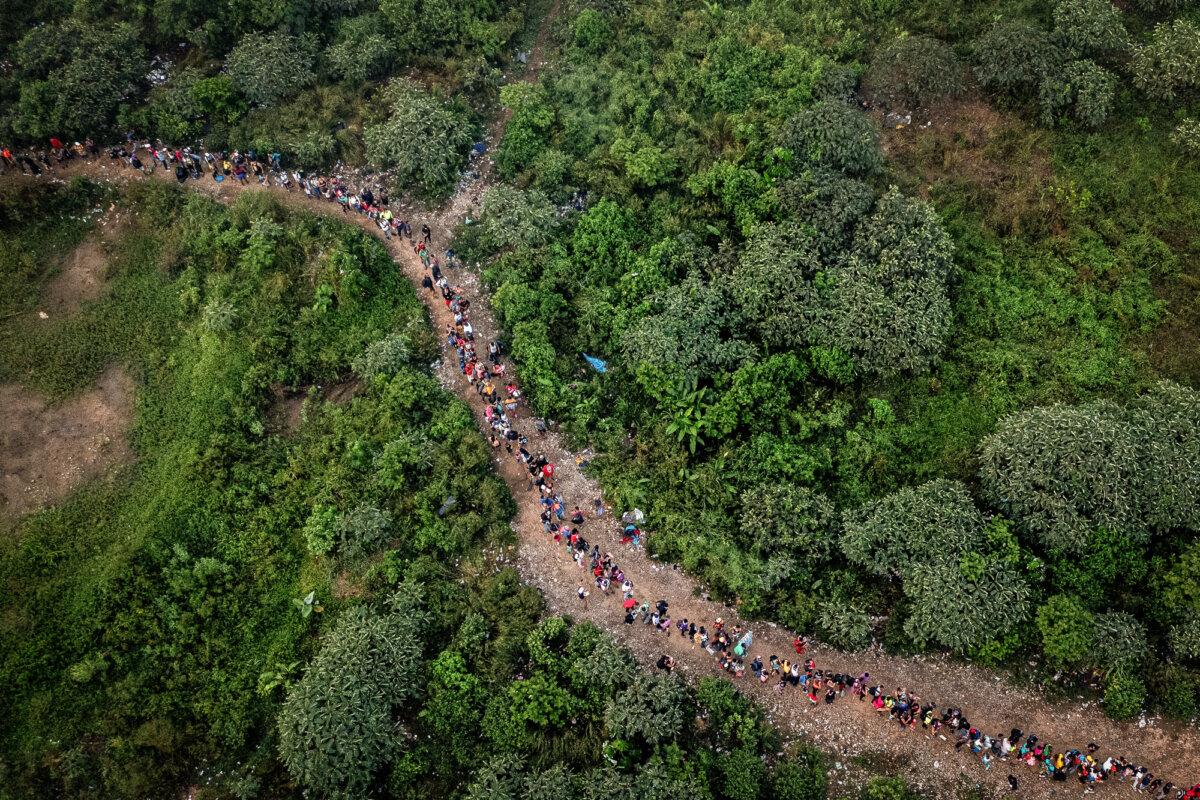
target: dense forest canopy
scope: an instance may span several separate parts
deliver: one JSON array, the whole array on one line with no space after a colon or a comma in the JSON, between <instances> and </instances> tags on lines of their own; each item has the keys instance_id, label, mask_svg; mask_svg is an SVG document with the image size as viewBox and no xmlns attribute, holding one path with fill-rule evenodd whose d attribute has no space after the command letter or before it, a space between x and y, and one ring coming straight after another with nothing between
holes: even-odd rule
<instances>
[{"instance_id":1,"label":"dense forest canopy","mask_svg":"<svg viewBox=\"0 0 1200 800\"><path fill-rule=\"evenodd\" d=\"M1059 0L778 2L370 0L33 2L0 8L0 144L35 153L55 137L277 153L289 169L323 173L340 165L380 174L393 195L433 205L452 195L475 143L500 119L491 182L453 238L459 257L479 270L532 408L596 454L589 467L616 509L644 509L651 553L681 567L715 597L848 650L878 642L891 653L936 652L1100 691L1107 714L1125 720L1145 710L1186 721L1200 712L1200 200L1200 6L1191 0ZM153 182L121 188L81 181L0 186L0 379L63 401L119 363L135 381L134 465L0 531L0 782L18 797L164 797L204 776L210 797L461 797L624 796L823 800L827 767L818 751L783 744L758 708L722 681L647 674L599 629L557 615L495 555L512 544L514 504L469 411L429 372L440 345L417 296L379 243L356 229L248 194L229 206ZM111 244L110 289L76 314L43 324L30 317L55 268L109 205L129 217ZM869 785L869 800L909 796L900 783Z\"/></svg>"}]
</instances>

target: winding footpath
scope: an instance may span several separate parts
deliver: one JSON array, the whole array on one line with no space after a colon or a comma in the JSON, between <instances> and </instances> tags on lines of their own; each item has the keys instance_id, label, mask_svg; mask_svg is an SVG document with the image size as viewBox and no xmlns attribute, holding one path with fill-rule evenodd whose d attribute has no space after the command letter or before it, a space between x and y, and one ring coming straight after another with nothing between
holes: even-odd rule
<instances>
[{"instance_id":1,"label":"winding footpath","mask_svg":"<svg viewBox=\"0 0 1200 800\"><path fill-rule=\"evenodd\" d=\"M1049 702L1035 692L1015 687L993 672L940 657L895 657L873 650L848 654L810 643L805 655L815 659L818 668L849 674L870 673L870 681L890 691L900 686L941 707L961 707L973 726L993 736L1017 727L1062 751L1098 742L1100 757L1123 756L1181 787L1200 779L1200 737L1193 728L1147 722L1123 724L1107 719L1094 701ZM956 751L950 739L902 729L847 693L832 705L811 705L804 693L793 688L776 691L776 679L760 685L748 672L737 687L758 701L785 738L809 740L832 754L833 790L880 769L900 773L921 791L949 797L967 790L1009 793L1008 775L1016 775L1020 786L1016 793L1031 797L1064 797L1084 792L1073 776L1062 784L1040 779L1035 768L997 761L989 771L967 750ZM525 467L501 452L494 465L519 503L513 525L519 544L514 561L524 580L542 590L551 611L589 620L629 647L648 669L664 653L675 657L677 671L691 678L722 674L711 655L676 634L654 633L648 624L624 625L620 591L606 598L593 590L589 609L583 611L574 591L581 582L594 589L590 579L542 529L537 493L531 492ZM706 600L699 586L676 566L655 562L643 550L620 545L617 519L594 520L590 515L581 533L613 556L632 582L637 599L670 601L671 617L708 625L718 617L754 630L752 655L788 657L795 634L770 623L741 620L735 608ZM577 505L588 510L601 492L555 433L537 434L525 407L515 413L515 426L530 437L530 452L543 452L555 466L555 488L565 496L567 509ZM477 201L491 173L487 163L477 165L478 177L463 181L452 199L429 215L412 214L408 219L415 231L427 223L433 231L434 253L445 249L452 229L468 215L478 217ZM244 187L231 180L218 184L207 175L186 185L229 203L241 192L267 191L287 205L336 216L382 238L378 227L363 216L341 213L337 204L252 184ZM420 288L425 271L407 239L382 240L428 308L431 323L439 334L452 324L452 316L438 293ZM479 274L463 269L446 269L446 277L469 300L476 340L486 344L498 332ZM144 178L141 173L106 159L68 162L42 179L78 175L121 183ZM471 407L484 433L490 433L481 396L467 383L452 352L438 366L440 381ZM1129 783L1112 781L1095 789L1099 796L1131 791ZM527 80L536 76L541 48L535 47ZM150 177L173 181L172 174L159 170ZM503 122L492 128L491 139L498 140ZM509 375L516 381L516 367L508 363Z\"/></svg>"}]
</instances>

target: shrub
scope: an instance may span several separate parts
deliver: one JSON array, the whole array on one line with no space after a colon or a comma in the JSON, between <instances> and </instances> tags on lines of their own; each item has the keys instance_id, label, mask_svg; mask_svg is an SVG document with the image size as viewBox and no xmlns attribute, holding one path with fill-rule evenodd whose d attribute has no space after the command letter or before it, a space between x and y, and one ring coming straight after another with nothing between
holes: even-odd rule
<instances>
[{"instance_id":1,"label":"shrub","mask_svg":"<svg viewBox=\"0 0 1200 800\"><path fill-rule=\"evenodd\" d=\"M870 118L848 103L835 100L820 101L791 118L784 124L780 140L782 146L791 149L803 162L853 174L872 174L881 168L883 159L875 127Z\"/></svg>"},{"instance_id":2,"label":"shrub","mask_svg":"<svg viewBox=\"0 0 1200 800\"><path fill-rule=\"evenodd\" d=\"M289 690L278 719L280 757L295 780L313 793L329 797L348 798L364 796L375 772L395 753L397 742L392 718L394 705L418 697L422 687L422 635L426 619L405 600L395 610L383 615L362 606L345 613L325 639L302 679Z\"/></svg>"},{"instance_id":3,"label":"shrub","mask_svg":"<svg viewBox=\"0 0 1200 800\"><path fill-rule=\"evenodd\" d=\"M367 14L338 21L336 40L325 49L324 56L330 70L342 80L352 84L358 84L385 73L397 57L397 49L391 38L384 31L383 17L377 14Z\"/></svg>"},{"instance_id":4,"label":"shrub","mask_svg":"<svg viewBox=\"0 0 1200 800\"><path fill-rule=\"evenodd\" d=\"M995 433L982 442L980 478L985 494L993 504L1014 519L1020 530L1051 552L1074 553L1081 551L1093 529L1106 528L1138 544L1146 541L1151 530L1165 530L1177 526L1195 526L1200 520L1200 489L1191 478L1200 462L1200 393L1165 382L1125 409L1104 401L1075 406L1037 408L1009 416L1000 422Z\"/></svg>"},{"instance_id":5,"label":"shrub","mask_svg":"<svg viewBox=\"0 0 1200 800\"><path fill-rule=\"evenodd\" d=\"M1181 93L1197 89L1200 85L1200 27L1191 21L1181 18L1168 23L1161 23L1155 27L1148 43L1134 49L1131 67L1135 85L1152 97L1165 100L1174 99Z\"/></svg>"},{"instance_id":6,"label":"shrub","mask_svg":"<svg viewBox=\"0 0 1200 800\"><path fill-rule=\"evenodd\" d=\"M364 127L364 135L368 157L376 166L393 171L397 194L413 189L419 196L436 197L449 193L457 179L473 137L467 116L461 108L433 96L411 80L400 78L391 81L379 98L390 113L384 121Z\"/></svg>"},{"instance_id":7,"label":"shrub","mask_svg":"<svg viewBox=\"0 0 1200 800\"><path fill-rule=\"evenodd\" d=\"M1113 107L1116 84L1116 78L1112 73L1090 60L1078 60L1067 64L1060 73L1048 76L1042 82L1039 93L1043 119L1046 124L1051 124L1059 113L1069 107L1072 117L1083 127L1096 128L1108 119Z\"/></svg>"},{"instance_id":8,"label":"shrub","mask_svg":"<svg viewBox=\"0 0 1200 800\"><path fill-rule=\"evenodd\" d=\"M19 89L12 126L18 134L43 141L49 136L72 137L99 136L113 127L120 104L135 95L143 83L148 67L144 49L137 37L137 30L129 24L86 23L69 17L65 22L37 26L24 36L12 49L17 81L10 81L12 91Z\"/></svg>"},{"instance_id":9,"label":"shrub","mask_svg":"<svg viewBox=\"0 0 1200 800\"><path fill-rule=\"evenodd\" d=\"M1128 35L1123 24L1120 11L1108 0L1059 0L1053 11L1055 38L1064 49L1076 57L1111 52L1123 49L1128 45Z\"/></svg>"},{"instance_id":10,"label":"shrub","mask_svg":"<svg viewBox=\"0 0 1200 800\"><path fill-rule=\"evenodd\" d=\"M951 322L951 309L946 285L954 248L935 211L926 202L906 197L893 186L876 204L872 214L861 221L855 233L853 248L846 259L827 271L815 332L815 344L847 353L861 371L885 376L908 370L926 370L942 352Z\"/></svg>"},{"instance_id":11,"label":"shrub","mask_svg":"<svg viewBox=\"0 0 1200 800\"><path fill-rule=\"evenodd\" d=\"M820 313L818 295L814 280L824 267L811 239L798 226L766 224L756 229L748 239L729 280L730 291L760 341L769 347L781 350L797 350L807 341Z\"/></svg>"},{"instance_id":12,"label":"shrub","mask_svg":"<svg viewBox=\"0 0 1200 800\"><path fill-rule=\"evenodd\" d=\"M687 696L687 690L678 678L667 675L642 675L632 684L610 700L605 710L605 722L611 737L654 746L673 740L682 732L685 720L684 707Z\"/></svg>"},{"instance_id":13,"label":"shrub","mask_svg":"<svg viewBox=\"0 0 1200 800\"><path fill-rule=\"evenodd\" d=\"M1038 27L1022 21L1000 20L993 24L974 44L975 74L985 86L1018 95L1032 93L1040 84L1044 76L1052 73L1062 61L1061 54L1049 35Z\"/></svg>"},{"instance_id":14,"label":"shrub","mask_svg":"<svg viewBox=\"0 0 1200 800\"><path fill-rule=\"evenodd\" d=\"M1109 612L1095 616L1095 634L1093 646L1088 655L1089 662L1093 667L1109 673L1138 669L1149 655L1150 651L1144 626L1131 614L1124 612Z\"/></svg>"},{"instance_id":15,"label":"shrub","mask_svg":"<svg viewBox=\"0 0 1200 800\"><path fill-rule=\"evenodd\" d=\"M366 381L378 376L388 377L395 374L410 363L411 349L409 337L402 333L393 333L370 344L364 353L353 362L353 370Z\"/></svg>"},{"instance_id":16,"label":"shrub","mask_svg":"<svg viewBox=\"0 0 1200 800\"><path fill-rule=\"evenodd\" d=\"M572 38L577 47L591 54L598 54L608 49L613 39L613 32L611 24L606 16L597 10L588 8L581 11L572 24Z\"/></svg>"},{"instance_id":17,"label":"shrub","mask_svg":"<svg viewBox=\"0 0 1200 800\"><path fill-rule=\"evenodd\" d=\"M908 35L899 37L877 51L863 79L864 89L878 100L890 105L916 106L939 100L959 92L963 84L963 67L950 47L937 39L922 35Z\"/></svg>"},{"instance_id":18,"label":"shrub","mask_svg":"<svg viewBox=\"0 0 1200 800\"><path fill-rule=\"evenodd\" d=\"M1050 662L1057 666L1073 666L1083 662L1090 651L1095 638L1095 623L1092 615L1073 598L1065 595L1054 595L1038 608L1036 615L1037 627L1041 633L1044 653Z\"/></svg>"},{"instance_id":19,"label":"shrub","mask_svg":"<svg viewBox=\"0 0 1200 800\"><path fill-rule=\"evenodd\" d=\"M838 599L822 600L817 607L817 626L822 639L835 647L845 650L860 650L871 643L871 625L869 616L864 608L851 602Z\"/></svg>"},{"instance_id":20,"label":"shrub","mask_svg":"<svg viewBox=\"0 0 1200 800\"><path fill-rule=\"evenodd\" d=\"M267 107L277 104L294 96L314 82L315 39L308 37L297 37L279 31L264 34L248 33L227 56L226 69L235 88L254 104Z\"/></svg>"},{"instance_id":21,"label":"shrub","mask_svg":"<svg viewBox=\"0 0 1200 800\"><path fill-rule=\"evenodd\" d=\"M1130 720L1143 708L1146 696L1146 685L1140 678L1123 671L1118 671L1108 676L1105 687L1103 703L1106 714L1116 720Z\"/></svg>"},{"instance_id":22,"label":"shrub","mask_svg":"<svg viewBox=\"0 0 1200 800\"><path fill-rule=\"evenodd\" d=\"M803 746L789 758L779 763L772 778L769 796L776 800L825 800L828 783L822 752L813 747Z\"/></svg>"},{"instance_id":23,"label":"shrub","mask_svg":"<svg viewBox=\"0 0 1200 800\"><path fill-rule=\"evenodd\" d=\"M1194 157L1200 157L1200 118L1185 118L1171 133L1171 141L1184 152Z\"/></svg>"}]
</instances>

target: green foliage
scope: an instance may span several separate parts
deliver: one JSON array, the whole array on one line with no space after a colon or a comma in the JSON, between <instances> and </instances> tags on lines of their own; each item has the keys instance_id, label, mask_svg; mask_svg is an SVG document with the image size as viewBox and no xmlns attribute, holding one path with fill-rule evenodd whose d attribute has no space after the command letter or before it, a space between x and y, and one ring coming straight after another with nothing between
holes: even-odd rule
<instances>
[{"instance_id":1,"label":"green foliage","mask_svg":"<svg viewBox=\"0 0 1200 800\"><path fill-rule=\"evenodd\" d=\"M1044 123L1051 124L1060 113L1069 109L1071 115L1078 124L1087 128L1097 128L1107 120L1112 111L1116 86L1116 76L1092 61L1084 59L1068 63L1059 74L1045 77L1038 92Z\"/></svg>"},{"instance_id":2,"label":"green foliage","mask_svg":"<svg viewBox=\"0 0 1200 800\"><path fill-rule=\"evenodd\" d=\"M905 489L846 515L841 543L847 558L876 574L898 576L913 607L904 631L917 643L933 641L963 652L1006 634L1027 616L1030 589L1003 552L989 552L984 534L986 521L962 486L948 481L936 481L915 489Z\"/></svg>"},{"instance_id":3,"label":"green foliage","mask_svg":"<svg viewBox=\"0 0 1200 800\"><path fill-rule=\"evenodd\" d=\"M324 58L330 70L342 80L354 84L385 74L397 58L397 49L393 41L386 33L382 17L377 14L365 14L360 16L344 19L338 23L336 40L324 50Z\"/></svg>"},{"instance_id":4,"label":"green foliage","mask_svg":"<svg viewBox=\"0 0 1200 800\"><path fill-rule=\"evenodd\" d=\"M1186 118L1175 128L1171 135L1171 141L1178 147L1189 155L1195 157L1200 156L1200 119Z\"/></svg>"},{"instance_id":5,"label":"green foliage","mask_svg":"<svg viewBox=\"0 0 1200 800\"><path fill-rule=\"evenodd\" d=\"M889 375L902 370L923 370L942 352L951 317L946 287L954 247L932 208L920 201L902 196L894 187L877 201L873 213L861 222L855 234L853 248L847 261L830 272L827 303L830 311L822 318L820 344L847 353L865 372Z\"/></svg>"},{"instance_id":6,"label":"green foliage","mask_svg":"<svg viewBox=\"0 0 1200 800\"><path fill-rule=\"evenodd\" d=\"M882 156L876 130L870 118L848 103L827 99L815 104L789 119L784 125L780 139L781 145L793 151L799 159L816 167L823 167L850 174L866 175L878 171L882 165Z\"/></svg>"},{"instance_id":7,"label":"green foliage","mask_svg":"<svg viewBox=\"0 0 1200 800\"><path fill-rule=\"evenodd\" d=\"M499 97L504 106L512 111L512 116L507 125L497 158L497 163L503 175L510 178L531 165L548 143L549 134L555 115L544 87L526 83L514 83L502 87Z\"/></svg>"},{"instance_id":8,"label":"green foliage","mask_svg":"<svg viewBox=\"0 0 1200 800\"><path fill-rule=\"evenodd\" d=\"M1107 673L1130 671L1135 671L1145 660L1150 652L1144 627L1133 615L1126 612L1111 612L1095 615L1095 634L1092 648L1088 654L1088 661L1094 667Z\"/></svg>"},{"instance_id":9,"label":"green foliage","mask_svg":"<svg viewBox=\"0 0 1200 800\"><path fill-rule=\"evenodd\" d=\"M1141 678L1123 671L1118 671L1108 676L1105 687L1103 702L1105 713L1116 720L1129 720L1136 716L1144 706L1146 695L1146 686Z\"/></svg>"},{"instance_id":10,"label":"green foliage","mask_svg":"<svg viewBox=\"0 0 1200 800\"><path fill-rule=\"evenodd\" d=\"M610 700L605 710L605 723L610 735L614 738L654 745L673 739L681 734L685 721L683 710L688 693L680 680L670 675L642 676Z\"/></svg>"},{"instance_id":11,"label":"green foliage","mask_svg":"<svg viewBox=\"0 0 1200 800\"><path fill-rule=\"evenodd\" d=\"M11 128L20 137L44 142L50 136L83 138L87 136L100 137L113 129L119 104L135 95L141 87L148 65L143 46L137 39L135 27L125 23L92 23L69 17L64 21L36 27L17 43L12 53L16 66L15 77L19 82L19 97L9 113L14 113Z\"/></svg>"},{"instance_id":12,"label":"green foliage","mask_svg":"<svg viewBox=\"0 0 1200 800\"><path fill-rule=\"evenodd\" d=\"M1197 525L1194 487L1177 472L1200 458L1196 424L1200 400L1192 390L1165 383L1126 409L1107 402L1033 409L1006 418L981 448L981 482L991 502L1013 517L1022 531L1050 551L1078 552L1092 529L1105 527L1136 542L1145 542L1151 531Z\"/></svg>"},{"instance_id":13,"label":"green foliage","mask_svg":"<svg viewBox=\"0 0 1200 800\"><path fill-rule=\"evenodd\" d=\"M1062 55L1050 35L1035 25L1023 21L1002 19L997 21L984 32L974 44L974 74L985 86L1020 96L1030 94L1038 87L1045 76L1053 73L1062 61Z\"/></svg>"},{"instance_id":14,"label":"green foliage","mask_svg":"<svg viewBox=\"0 0 1200 800\"><path fill-rule=\"evenodd\" d=\"M944 99L961 91L964 78L963 67L949 46L934 38L918 34L900 36L877 50L863 79L864 88L871 95L887 105L918 106Z\"/></svg>"},{"instance_id":15,"label":"green foliage","mask_svg":"<svg viewBox=\"0 0 1200 800\"><path fill-rule=\"evenodd\" d=\"M871 777L863 788L862 795L862 800L915 800L920 796L901 777Z\"/></svg>"},{"instance_id":16,"label":"green foliage","mask_svg":"<svg viewBox=\"0 0 1200 800\"><path fill-rule=\"evenodd\" d=\"M409 79L398 78L390 82L379 98L380 104L386 110L387 118L363 129L368 157L376 167L392 170L397 191L412 190L425 197L438 197L449 193L466 158L467 150L472 140L472 132L466 116L461 109L429 93Z\"/></svg>"},{"instance_id":17,"label":"green foliage","mask_svg":"<svg viewBox=\"0 0 1200 800\"><path fill-rule=\"evenodd\" d=\"M772 777L771 786L771 796L779 800L820 800L825 797L828 783L822 754L814 748L806 746L800 748L787 759L778 764Z\"/></svg>"},{"instance_id":18,"label":"green foliage","mask_svg":"<svg viewBox=\"0 0 1200 800\"><path fill-rule=\"evenodd\" d=\"M315 42L309 37L298 37L277 31L266 34L248 33L229 54L226 61L226 68L233 86L252 103L261 106L273 106L296 95L314 81L312 68L315 58Z\"/></svg>"},{"instance_id":19,"label":"green foliage","mask_svg":"<svg viewBox=\"0 0 1200 800\"><path fill-rule=\"evenodd\" d=\"M1200 87L1200 27L1186 18L1180 18L1170 22L1160 23L1154 28L1149 42L1134 48L1131 68L1135 85L1153 98L1167 100L1174 99L1182 94L1189 95Z\"/></svg>"},{"instance_id":20,"label":"green foliage","mask_svg":"<svg viewBox=\"0 0 1200 800\"><path fill-rule=\"evenodd\" d=\"M362 606L343 616L323 644L299 683L289 690L279 716L280 756L293 778L309 790L330 797L360 797L367 788L375 772L395 754L392 708L399 702L417 697L423 688L422 671L421 631L425 621L421 613L401 600L401 609L378 614Z\"/></svg>"},{"instance_id":21,"label":"green foliage","mask_svg":"<svg viewBox=\"0 0 1200 800\"><path fill-rule=\"evenodd\" d=\"M1073 666L1084 662L1093 645L1095 637L1093 616L1074 599L1066 595L1053 595L1037 609L1036 622L1042 637L1042 648L1049 661L1058 666Z\"/></svg>"},{"instance_id":22,"label":"green foliage","mask_svg":"<svg viewBox=\"0 0 1200 800\"><path fill-rule=\"evenodd\" d=\"M1060 46L1076 58L1119 51L1128 46L1128 36L1121 18L1121 12L1108 0L1059 0L1053 10L1054 36Z\"/></svg>"},{"instance_id":23,"label":"green foliage","mask_svg":"<svg viewBox=\"0 0 1200 800\"><path fill-rule=\"evenodd\" d=\"M852 651L866 647L871 642L871 625L869 616L865 609L841 599L822 600L817 607L817 624L822 639L837 648Z\"/></svg>"},{"instance_id":24,"label":"green foliage","mask_svg":"<svg viewBox=\"0 0 1200 800\"><path fill-rule=\"evenodd\" d=\"M393 333L369 345L362 355L354 361L353 366L356 373L366 380L370 380L380 376L390 378L412 362L412 349L409 336L402 333Z\"/></svg>"}]
</instances>

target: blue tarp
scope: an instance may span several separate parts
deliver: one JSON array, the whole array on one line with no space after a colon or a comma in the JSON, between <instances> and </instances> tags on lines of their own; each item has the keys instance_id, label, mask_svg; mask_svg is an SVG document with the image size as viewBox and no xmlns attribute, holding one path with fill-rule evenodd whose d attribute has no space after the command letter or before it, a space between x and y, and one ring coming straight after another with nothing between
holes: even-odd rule
<instances>
[{"instance_id":1,"label":"blue tarp","mask_svg":"<svg viewBox=\"0 0 1200 800\"><path fill-rule=\"evenodd\" d=\"M588 362L593 369L602 374L606 373L608 368L606 363L604 360L584 354L583 355L584 359Z\"/></svg>"}]
</instances>

